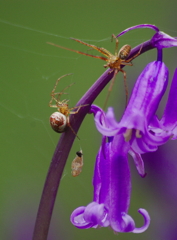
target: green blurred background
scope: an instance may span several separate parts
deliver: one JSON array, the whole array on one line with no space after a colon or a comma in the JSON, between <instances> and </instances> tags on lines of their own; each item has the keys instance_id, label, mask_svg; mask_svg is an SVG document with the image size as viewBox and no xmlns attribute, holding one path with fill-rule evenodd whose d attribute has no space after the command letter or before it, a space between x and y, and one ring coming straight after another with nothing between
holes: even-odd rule
<instances>
[{"instance_id":1,"label":"green blurred background","mask_svg":"<svg viewBox=\"0 0 177 240\"><path fill-rule=\"evenodd\" d=\"M94 50L89 52L87 47L71 40L71 36L114 52L115 43L111 43L111 34L116 34L129 27L134 25L146 23L154 24L167 33L173 36L177 36L176 9L177 4L175 0L169 1L153 0L143 1L121 0L59 1L40 0L20 1L1 1L0 16L0 26L1 30L0 39L1 60L0 83L0 103L1 119L0 130L1 134L0 201L0 239L7 240L15 239L22 240L31 239L36 215L43 186L51 159L60 135L51 130L48 119L54 109L49 108L50 93L57 78L67 73L74 73L59 82L59 90L73 82L77 83L68 90L71 107L75 105L80 98L85 92L104 71L103 61L87 57L46 44L46 42L52 42L70 48L94 54ZM49 239L84 240L96 239L105 240L111 239L128 240L147 240L151 239L162 240L160 236L160 225L164 206L163 197L157 202L158 191L153 190L150 181L150 172L145 179L141 179L137 173L130 157L133 184L131 206L129 212L139 227L143 224L142 218L136 211L141 207L147 209L152 219L149 229L144 233L136 235L131 233L115 235L109 228L81 230L74 227L70 222L70 214L76 207L88 204L92 198L92 177L95 158L101 141L101 135L96 131L93 121L93 116L87 116L78 134L82 141L76 139L68 159L63 175L52 219L49 235ZM128 87L130 92L137 77L145 65L156 58L156 50L144 54L136 59L133 67L126 67ZM108 104L115 107L116 115L119 121L124 108L125 98L122 74L118 74L115 86ZM119 38L120 42L120 47L125 44L129 44L133 47L148 39L155 33L151 29L139 29L130 32ZM84 166L82 174L76 178L71 177L70 165L76 153L81 147L84 154ZM176 65L176 48L164 49L164 60L171 72L171 78ZM94 103L102 107L108 90L106 88ZM159 229L156 228L159 220ZM158 114L162 114L161 109ZM168 221L168 216L164 221Z\"/></svg>"}]
</instances>

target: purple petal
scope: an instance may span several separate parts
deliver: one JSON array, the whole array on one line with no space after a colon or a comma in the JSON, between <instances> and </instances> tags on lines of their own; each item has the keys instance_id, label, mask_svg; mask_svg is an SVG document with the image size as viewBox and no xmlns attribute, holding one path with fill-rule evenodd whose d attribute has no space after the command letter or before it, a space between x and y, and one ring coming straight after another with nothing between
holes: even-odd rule
<instances>
[{"instance_id":1,"label":"purple petal","mask_svg":"<svg viewBox=\"0 0 177 240\"><path fill-rule=\"evenodd\" d=\"M94 115L94 116L99 112L100 112L104 115L105 114L103 110L99 107L93 104L92 104L90 109L90 113L93 113Z\"/></svg>"},{"instance_id":2,"label":"purple petal","mask_svg":"<svg viewBox=\"0 0 177 240\"><path fill-rule=\"evenodd\" d=\"M145 133L143 137L144 141L148 144L147 145L151 146L149 145L156 145L158 146L163 144L167 142L167 139L168 141L171 134L171 131L170 133L168 132L165 133L164 131L163 135L154 135L155 132L152 131L152 129L150 133L147 129L145 129Z\"/></svg>"},{"instance_id":3,"label":"purple petal","mask_svg":"<svg viewBox=\"0 0 177 240\"><path fill-rule=\"evenodd\" d=\"M149 130L157 132L159 128L159 132L163 131L161 130L163 127L163 125L156 115L154 115L153 118L152 117L150 123L148 127Z\"/></svg>"},{"instance_id":4,"label":"purple petal","mask_svg":"<svg viewBox=\"0 0 177 240\"><path fill-rule=\"evenodd\" d=\"M106 221L106 225L107 227L109 223L106 220L107 216L107 212L104 206L104 204L99 204L95 202L91 202L90 205L89 203L85 209L84 216L85 221L88 222L93 223L94 226L98 225L101 226L105 226L104 224Z\"/></svg>"},{"instance_id":5,"label":"purple petal","mask_svg":"<svg viewBox=\"0 0 177 240\"><path fill-rule=\"evenodd\" d=\"M147 24L141 24L139 25L133 26L129 28L126 29L117 35L118 38L120 36L131 30L137 29L140 28L150 28L156 31L157 33L159 31L159 27L158 29L155 25Z\"/></svg>"},{"instance_id":6,"label":"purple petal","mask_svg":"<svg viewBox=\"0 0 177 240\"><path fill-rule=\"evenodd\" d=\"M172 133L176 135L175 137L177 137L176 132L177 122L177 87L177 69L176 69L174 74L170 90L167 103L166 105L162 119L161 121L160 121L162 125L163 123L164 129L165 130L174 132Z\"/></svg>"},{"instance_id":7,"label":"purple petal","mask_svg":"<svg viewBox=\"0 0 177 240\"><path fill-rule=\"evenodd\" d=\"M158 117L156 116L154 116L151 121L148 127L148 130L154 134L155 136L160 137L161 137L162 141L164 141L164 144L166 140L170 138L172 139L172 135L174 134L173 130L174 132L173 125L172 127L168 129L168 125L167 128L164 126L162 121L159 121Z\"/></svg>"},{"instance_id":8,"label":"purple petal","mask_svg":"<svg viewBox=\"0 0 177 240\"><path fill-rule=\"evenodd\" d=\"M122 227L122 232L132 232L135 228L135 223L131 216L125 213L122 213L122 224L121 229Z\"/></svg>"},{"instance_id":9,"label":"purple petal","mask_svg":"<svg viewBox=\"0 0 177 240\"><path fill-rule=\"evenodd\" d=\"M113 108L109 108L107 114L105 115L104 111L96 106L94 105L92 105L93 110L94 108L94 112L95 118L94 116L95 124L96 126L98 131L104 136L113 136L117 134L118 130L118 124L115 119L114 115Z\"/></svg>"},{"instance_id":10,"label":"purple petal","mask_svg":"<svg viewBox=\"0 0 177 240\"><path fill-rule=\"evenodd\" d=\"M130 128L143 129L142 126L143 119L149 121L156 111L160 101L166 89L168 81L168 70L164 63L159 61L155 61L148 64L138 78L134 87L130 100L126 109L123 117L121 121L122 122L121 127L126 127ZM131 120L133 117L133 121Z\"/></svg>"},{"instance_id":11,"label":"purple petal","mask_svg":"<svg viewBox=\"0 0 177 240\"><path fill-rule=\"evenodd\" d=\"M101 185L101 180L100 167L101 161L104 157L105 156L104 152L106 151L105 146L105 141L106 141L105 137L103 137L102 142L102 144L96 158L95 166L94 171L93 181L92 181L94 188L94 192L93 201L98 202L99 204L99 200Z\"/></svg>"},{"instance_id":12,"label":"purple petal","mask_svg":"<svg viewBox=\"0 0 177 240\"><path fill-rule=\"evenodd\" d=\"M84 229L86 228L90 228L94 226L94 224L89 222L86 222L84 218L84 214L83 216L86 207L82 206L83 207L79 207L73 211L70 217L70 220L72 224L78 228Z\"/></svg>"},{"instance_id":13,"label":"purple petal","mask_svg":"<svg viewBox=\"0 0 177 240\"><path fill-rule=\"evenodd\" d=\"M129 144L125 142L123 137L122 135L118 135L116 136L115 136L113 141L110 145L108 153L108 158L104 165L104 170L107 171L108 176L109 174L109 178L105 179L105 183L103 186L103 190L106 195L106 191L109 195L109 212L110 224L113 229L117 229L117 231L123 231L122 226L121 228L122 220L122 212L127 213L128 211L130 202L131 186L130 172L128 162L127 154L129 150ZM109 184L106 183L109 182Z\"/></svg>"},{"instance_id":14,"label":"purple petal","mask_svg":"<svg viewBox=\"0 0 177 240\"><path fill-rule=\"evenodd\" d=\"M148 128L146 126L143 131L142 129L143 134L141 138L135 138L130 141L133 149L135 147L134 143L136 142L136 152L141 153L149 152L158 150L157 149L157 146L161 145L165 143L169 140L171 133L163 131L163 134L154 134L157 133L152 131L152 128L150 132L149 130L149 125Z\"/></svg>"},{"instance_id":15,"label":"purple petal","mask_svg":"<svg viewBox=\"0 0 177 240\"><path fill-rule=\"evenodd\" d=\"M140 140L142 139L135 138L132 143L131 146L134 150L136 152L140 153L140 154L148 152L152 152L157 150L157 146L155 145L149 145L144 141Z\"/></svg>"},{"instance_id":16,"label":"purple petal","mask_svg":"<svg viewBox=\"0 0 177 240\"><path fill-rule=\"evenodd\" d=\"M167 141L169 136L164 136L164 138L159 136L155 136L148 131L148 125L151 119L154 115L157 109L161 99L166 89L168 80L168 70L163 62L155 61L156 62L149 63L140 75L136 83L131 96L129 103L119 124L120 134L124 128L124 133L125 139L131 143L133 148L136 152L143 153L149 151L155 151L158 145L162 144ZM134 128L137 131L133 131ZM136 141L135 143L132 141Z\"/></svg>"},{"instance_id":17,"label":"purple petal","mask_svg":"<svg viewBox=\"0 0 177 240\"><path fill-rule=\"evenodd\" d=\"M145 171L144 164L143 160L140 154L136 152L131 148L129 151L129 153L132 157L133 159L138 172L143 179L146 175Z\"/></svg>"},{"instance_id":18,"label":"purple petal","mask_svg":"<svg viewBox=\"0 0 177 240\"><path fill-rule=\"evenodd\" d=\"M129 215L125 213L121 213L121 222L120 220L119 225L115 222L114 221L111 225L112 229L116 232L132 232L135 228L135 223L131 216L129 216Z\"/></svg>"},{"instance_id":19,"label":"purple petal","mask_svg":"<svg viewBox=\"0 0 177 240\"><path fill-rule=\"evenodd\" d=\"M75 209L71 215L70 220L75 227L82 229L94 227L93 228L100 226L105 227L109 226L109 222L107 218L107 211L104 206L104 204L99 204L95 202L92 202L85 207L83 207L83 206L76 209Z\"/></svg>"},{"instance_id":20,"label":"purple petal","mask_svg":"<svg viewBox=\"0 0 177 240\"><path fill-rule=\"evenodd\" d=\"M144 219L145 222L143 227L139 228L136 228L131 232L136 233L141 233L145 231L146 231L150 224L150 217L147 211L146 210L141 208L141 209L138 210L139 213L143 215Z\"/></svg>"},{"instance_id":21,"label":"purple petal","mask_svg":"<svg viewBox=\"0 0 177 240\"><path fill-rule=\"evenodd\" d=\"M158 32L152 37L151 42L154 47L161 48L167 48L177 46L177 39L163 32L160 31Z\"/></svg>"},{"instance_id":22,"label":"purple petal","mask_svg":"<svg viewBox=\"0 0 177 240\"><path fill-rule=\"evenodd\" d=\"M118 123L116 119L115 120L114 109L111 107L109 107L106 113L107 125L112 128L115 129L113 128L118 128Z\"/></svg>"}]
</instances>

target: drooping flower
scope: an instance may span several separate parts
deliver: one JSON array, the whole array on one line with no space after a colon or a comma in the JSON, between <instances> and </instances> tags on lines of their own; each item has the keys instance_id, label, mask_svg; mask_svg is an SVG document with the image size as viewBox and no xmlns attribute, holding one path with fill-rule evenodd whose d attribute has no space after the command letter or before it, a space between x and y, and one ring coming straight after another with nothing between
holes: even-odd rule
<instances>
[{"instance_id":1,"label":"drooping flower","mask_svg":"<svg viewBox=\"0 0 177 240\"><path fill-rule=\"evenodd\" d=\"M123 134L126 141L129 141L131 146L134 151L140 154L143 153L157 150L158 146L166 142L171 134L167 133L162 136L157 136L151 128L151 132L148 127L151 121L155 117L155 113L157 109L161 99L166 89L168 81L168 70L164 63L160 61L155 61L148 64L142 72L138 78L134 87L130 100L121 120L119 123L112 117L113 113L110 109L105 120L105 126L101 123L103 116L101 111L95 115L95 121L97 129L105 136L114 136L117 134ZM109 129L106 125L107 122L110 122Z\"/></svg>"},{"instance_id":2,"label":"drooping flower","mask_svg":"<svg viewBox=\"0 0 177 240\"><path fill-rule=\"evenodd\" d=\"M164 63L159 61L154 61L156 62L149 63L140 75L136 83L132 93L130 101L127 107L119 124L119 129L120 129L119 133L123 133L126 141L130 141L131 146L136 152L141 153L152 151L156 150L158 146L164 143L169 139L169 135L167 134L163 137L156 136L154 133L149 131L148 126L155 114L161 99L166 89L168 81L168 70Z\"/></svg>"},{"instance_id":3,"label":"drooping flower","mask_svg":"<svg viewBox=\"0 0 177 240\"><path fill-rule=\"evenodd\" d=\"M148 212L144 209L138 209L139 213L144 217L145 224L140 228L136 228L135 223L131 216L128 213L129 206L130 202L131 186L130 172L128 163L127 154L130 148L130 144L125 141L122 135L115 135L117 136L108 138L108 142L106 142L106 138L104 136L99 152L97 156L95 167L93 180L94 192L93 201L85 207L83 206L75 209L71 215L71 221L73 225L81 229L88 228L106 227L109 226L116 232L127 232L140 233L145 231L148 227L150 223L150 218Z\"/></svg>"},{"instance_id":4,"label":"drooping flower","mask_svg":"<svg viewBox=\"0 0 177 240\"><path fill-rule=\"evenodd\" d=\"M94 118L96 126L99 132L104 133L110 138L116 135L118 131L119 124L116 120L114 115L114 111L113 108L109 107L107 112L105 115L105 113L102 109L95 105L92 105L91 110L90 112L94 114ZM140 154L132 149L132 148L129 144L129 149L128 153L132 156L133 159L138 172L141 177L145 177L146 173L145 175L144 163Z\"/></svg>"}]
</instances>

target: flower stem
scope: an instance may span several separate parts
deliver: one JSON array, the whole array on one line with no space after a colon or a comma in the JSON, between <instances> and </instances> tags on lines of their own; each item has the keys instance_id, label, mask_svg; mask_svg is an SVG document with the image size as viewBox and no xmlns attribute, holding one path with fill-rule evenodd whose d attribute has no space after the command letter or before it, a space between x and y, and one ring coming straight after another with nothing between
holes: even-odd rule
<instances>
[{"instance_id":1,"label":"flower stem","mask_svg":"<svg viewBox=\"0 0 177 240\"><path fill-rule=\"evenodd\" d=\"M161 61L162 62L163 57L162 52L162 48L158 48L157 51L157 61Z\"/></svg>"},{"instance_id":2,"label":"flower stem","mask_svg":"<svg viewBox=\"0 0 177 240\"><path fill-rule=\"evenodd\" d=\"M64 168L71 148L75 137L73 133L70 128L67 128L65 132L61 136L58 143L52 159L46 179L37 215L33 236L33 240L45 240L47 239L50 222L52 215L53 210L58 189ZM112 78L114 73L113 72L109 74L110 69L107 69L98 79L84 95L79 101L76 106L88 104L90 105L81 108L77 114L70 116L70 121L76 134L83 120L90 109L90 106L103 89L108 83ZM145 52L154 48L150 40L143 43L143 46L140 54ZM138 52L142 44L134 48L131 52L129 58L130 58Z\"/></svg>"}]
</instances>

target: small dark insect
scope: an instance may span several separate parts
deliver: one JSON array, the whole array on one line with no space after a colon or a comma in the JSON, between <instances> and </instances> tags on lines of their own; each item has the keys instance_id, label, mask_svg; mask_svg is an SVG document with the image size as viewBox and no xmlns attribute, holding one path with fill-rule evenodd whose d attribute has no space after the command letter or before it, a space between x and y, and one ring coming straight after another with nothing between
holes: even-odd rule
<instances>
[{"instance_id":1,"label":"small dark insect","mask_svg":"<svg viewBox=\"0 0 177 240\"><path fill-rule=\"evenodd\" d=\"M75 177L79 175L82 171L83 163L83 154L81 149L80 151L78 151L76 152L76 156L72 162L71 167L71 171L72 169L71 173L73 177Z\"/></svg>"},{"instance_id":2,"label":"small dark insect","mask_svg":"<svg viewBox=\"0 0 177 240\"><path fill-rule=\"evenodd\" d=\"M132 57L130 59L126 60L128 57L131 50L131 46L129 45L125 45L118 51L118 44L119 42L115 35L113 33L112 38L113 40L113 37L116 41L115 54L110 53L107 49L98 47L84 42L80 40L72 38L71 39L85 45L94 49L106 56L107 57L97 56L93 55L82 52L64 47L53 43L47 42L48 44L53 45L57 47L72 51L77 53L81 54L95 58L101 59L107 62L104 66L105 68L109 67L111 69L110 74L113 70L114 72L114 74L112 79L111 82L105 102L104 107L106 106L110 93L112 90L116 76L119 71L123 73L124 79L124 83L126 95L126 104L127 106L128 98L128 90L126 82L126 73L122 68L121 66L123 65L127 65L131 66L134 65L130 62L139 55L141 51L142 47L140 48L139 52Z\"/></svg>"},{"instance_id":3,"label":"small dark insect","mask_svg":"<svg viewBox=\"0 0 177 240\"><path fill-rule=\"evenodd\" d=\"M61 95L65 94L65 90L74 84L71 84L63 89L61 92L55 93L56 88L58 84L58 83L61 79L62 78L72 74L66 74L57 79L57 80L53 89L51 93L51 99L49 103L49 106L55 108L57 108L58 112L54 112L50 117L50 124L54 131L61 133L65 131L66 126L69 126L73 133L79 138L73 129L70 124L69 117L70 114L76 114L79 112L80 108L88 105L89 104L78 106L71 108L68 107L68 100L65 99L61 101L60 100ZM51 104L54 100L55 104ZM76 109L76 111L70 111L73 110Z\"/></svg>"}]
</instances>

